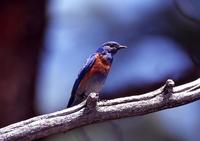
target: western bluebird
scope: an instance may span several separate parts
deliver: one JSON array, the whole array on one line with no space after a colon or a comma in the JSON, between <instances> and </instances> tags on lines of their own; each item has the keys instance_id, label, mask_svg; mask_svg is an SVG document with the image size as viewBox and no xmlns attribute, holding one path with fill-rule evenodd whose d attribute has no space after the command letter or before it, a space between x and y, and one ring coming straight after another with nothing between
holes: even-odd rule
<instances>
[{"instance_id":1,"label":"western bluebird","mask_svg":"<svg viewBox=\"0 0 200 141\"><path fill-rule=\"evenodd\" d=\"M77 79L76 79L72 89L71 96L67 107L70 107L76 105L80 103L87 98L88 95L93 92L95 93L99 93L101 90L103 86L110 69L113 60L113 56L118 50L123 48L127 48L128 47L119 44L119 43L112 41L107 41L109 42L105 42L101 47L97 49L97 51L88 58L85 64L81 70L79 74Z\"/></svg>"}]
</instances>

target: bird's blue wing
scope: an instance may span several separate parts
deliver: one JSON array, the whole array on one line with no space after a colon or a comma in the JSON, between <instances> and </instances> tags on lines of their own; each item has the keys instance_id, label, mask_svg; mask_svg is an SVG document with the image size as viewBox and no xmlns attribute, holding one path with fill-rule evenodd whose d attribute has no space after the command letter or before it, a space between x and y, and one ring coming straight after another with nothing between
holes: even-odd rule
<instances>
[{"instance_id":1,"label":"bird's blue wing","mask_svg":"<svg viewBox=\"0 0 200 141\"><path fill-rule=\"evenodd\" d=\"M81 70L76 80L75 81L74 85L73 86L70 99L68 103L67 108L70 107L71 107L72 104L75 98L75 94L79 86L81 80L82 80L86 73L87 73L94 63L96 58L96 53L95 53L91 55L87 60L85 64Z\"/></svg>"}]
</instances>

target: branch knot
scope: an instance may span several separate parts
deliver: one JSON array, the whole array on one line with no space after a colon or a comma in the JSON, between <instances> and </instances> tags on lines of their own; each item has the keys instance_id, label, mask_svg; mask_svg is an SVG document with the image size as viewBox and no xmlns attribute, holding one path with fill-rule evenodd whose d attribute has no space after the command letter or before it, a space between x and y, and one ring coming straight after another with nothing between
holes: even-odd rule
<instances>
[{"instance_id":1,"label":"branch knot","mask_svg":"<svg viewBox=\"0 0 200 141\"><path fill-rule=\"evenodd\" d=\"M90 93L87 98L86 101L86 106L88 110L91 110L96 109L97 102L99 98L99 94L97 93Z\"/></svg>"},{"instance_id":2,"label":"branch knot","mask_svg":"<svg viewBox=\"0 0 200 141\"><path fill-rule=\"evenodd\" d=\"M165 84L164 89L164 93L167 94L174 92L173 91L173 87L175 86L175 82L171 79L168 79Z\"/></svg>"}]
</instances>

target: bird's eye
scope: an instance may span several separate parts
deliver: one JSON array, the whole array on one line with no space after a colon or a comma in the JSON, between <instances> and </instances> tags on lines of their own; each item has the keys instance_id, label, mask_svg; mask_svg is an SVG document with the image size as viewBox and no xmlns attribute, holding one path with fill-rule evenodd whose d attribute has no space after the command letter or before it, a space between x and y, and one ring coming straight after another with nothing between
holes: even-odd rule
<instances>
[{"instance_id":1,"label":"bird's eye","mask_svg":"<svg viewBox=\"0 0 200 141\"><path fill-rule=\"evenodd\" d=\"M108 45L112 48L114 47L114 44L112 44Z\"/></svg>"}]
</instances>

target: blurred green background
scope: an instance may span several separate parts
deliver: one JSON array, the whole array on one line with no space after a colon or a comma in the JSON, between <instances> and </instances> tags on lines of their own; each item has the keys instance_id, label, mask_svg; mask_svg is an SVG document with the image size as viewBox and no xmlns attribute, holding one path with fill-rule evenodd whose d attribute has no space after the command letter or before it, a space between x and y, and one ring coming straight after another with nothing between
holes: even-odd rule
<instances>
[{"instance_id":1,"label":"blurred green background","mask_svg":"<svg viewBox=\"0 0 200 141\"><path fill-rule=\"evenodd\" d=\"M200 5L200 1L196 0L104 0L45 0L37 1L31 0L11 1L1 0L0 5L0 84L0 127L38 115L64 109L66 106L70 96L71 89L79 71L88 56L94 52L100 45L106 41L113 40L129 47L122 51L115 56L112 68L100 97L106 99L142 94L158 88L163 85L168 78L173 79L177 85L183 84L199 78L200 73L200 15L199 11ZM196 102L184 106L138 117L128 118L91 125L69 131L70 132L39 139L42 141L62 141L66 140L73 141L161 141L197 141L200 137L200 103Z\"/></svg>"}]
</instances>

